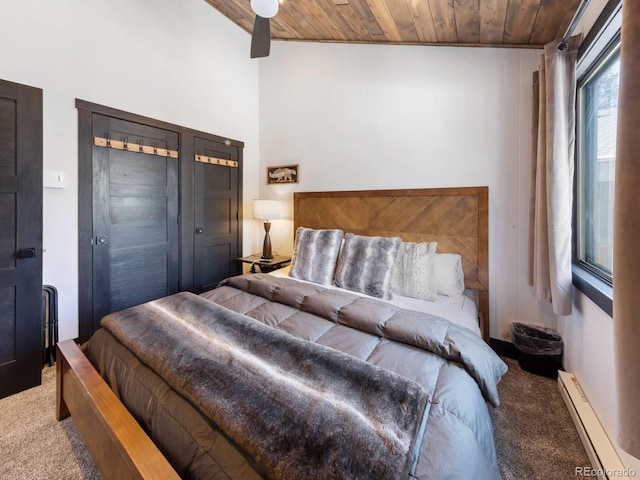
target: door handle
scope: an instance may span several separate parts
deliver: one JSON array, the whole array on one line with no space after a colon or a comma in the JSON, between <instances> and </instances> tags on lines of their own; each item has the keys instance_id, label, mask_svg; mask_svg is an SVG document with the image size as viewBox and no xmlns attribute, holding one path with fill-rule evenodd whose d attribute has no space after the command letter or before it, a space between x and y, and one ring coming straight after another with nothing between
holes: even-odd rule
<instances>
[{"instance_id":1,"label":"door handle","mask_svg":"<svg viewBox=\"0 0 640 480\"><path fill-rule=\"evenodd\" d=\"M198 234L202 234L203 232L203 228L196 228L195 233Z\"/></svg>"},{"instance_id":2,"label":"door handle","mask_svg":"<svg viewBox=\"0 0 640 480\"><path fill-rule=\"evenodd\" d=\"M27 248L19 249L17 253L17 258L22 259L33 258L37 256L37 249L32 247L31 248Z\"/></svg>"},{"instance_id":3,"label":"door handle","mask_svg":"<svg viewBox=\"0 0 640 480\"><path fill-rule=\"evenodd\" d=\"M108 236L104 235L103 235L96 237L96 244L99 245L105 245L109 243L109 239Z\"/></svg>"}]
</instances>

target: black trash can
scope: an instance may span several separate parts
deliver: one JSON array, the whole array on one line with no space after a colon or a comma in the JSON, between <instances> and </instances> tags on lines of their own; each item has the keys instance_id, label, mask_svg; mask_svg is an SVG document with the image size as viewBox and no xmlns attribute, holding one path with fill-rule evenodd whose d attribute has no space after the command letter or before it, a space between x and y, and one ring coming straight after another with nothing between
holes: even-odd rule
<instances>
[{"instance_id":1,"label":"black trash can","mask_svg":"<svg viewBox=\"0 0 640 480\"><path fill-rule=\"evenodd\" d=\"M557 330L551 328L534 325L530 325L519 323L511 323L511 330L512 341L516 350L518 363L524 371L551 378L557 378L557 372L561 367L562 363L563 345L563 341Z\"/></svg>"}]
</instances>

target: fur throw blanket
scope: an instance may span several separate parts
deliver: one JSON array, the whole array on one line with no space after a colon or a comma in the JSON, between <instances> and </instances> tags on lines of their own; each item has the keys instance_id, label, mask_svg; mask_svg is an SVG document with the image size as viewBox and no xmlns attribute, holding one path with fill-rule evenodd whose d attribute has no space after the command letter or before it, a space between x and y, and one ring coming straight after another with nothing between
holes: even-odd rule
<instances>
[{"instance_id":1,"label":"fur throw blanket","mask_svg":"<svg viewBox=\"0 0 640 480\"><path fill-rule=\"evenodd\" d=\"M376 479L408 478L424 427L426 395L417 383L338 351L296 338L190 293L180 293L106 316L101 323L153 370L195 405L261 465L269 478Z\"/></svg>"}]
</instances>

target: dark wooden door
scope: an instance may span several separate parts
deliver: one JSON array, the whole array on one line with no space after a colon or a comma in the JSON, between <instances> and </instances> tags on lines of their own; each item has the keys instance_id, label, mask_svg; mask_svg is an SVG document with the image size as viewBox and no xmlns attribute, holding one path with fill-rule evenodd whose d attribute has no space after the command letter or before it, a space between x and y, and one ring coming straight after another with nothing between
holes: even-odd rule
<instances>
[{"instance_id":1,"label":"dark wooden door","mask_svg":"<svg viewBox=\"0 0 640 480\"><path fill-rule=\"evenodd\" d=\"M177 292L179 267L178 170L178 159L155 155L95 146L92 151L93 173L93 329L104 315ZM93 136L164 149L178 150L178 133L93 113Z\"/></svg>"},{"instance_id":2,"label":"dark wooden door","mask_svg":"<svg viewBox=\"0 0 640 480\"><path fill-rule=\"evenodd\" d=\"M194 288L197 293L217 287L218 281L241 272L240 264L236 260L241 254L239 231L239 167L235 166L195 162L194 179L194 209L195 227L194 262ZM194 137L194 149L196 154L218 159L238 161L238 147L206 139Z\"/></svg>"},{"instance_id":3,"label":"dark wooden door","mask_svg":"<svg viewBox=\"0 0 640 480\"><path fill-rule=\"evenodd\" d=\"M13 394L41 383L42 355L42 141L42 90L0 80L0 398Z\"/></svg>"}]
</instances>

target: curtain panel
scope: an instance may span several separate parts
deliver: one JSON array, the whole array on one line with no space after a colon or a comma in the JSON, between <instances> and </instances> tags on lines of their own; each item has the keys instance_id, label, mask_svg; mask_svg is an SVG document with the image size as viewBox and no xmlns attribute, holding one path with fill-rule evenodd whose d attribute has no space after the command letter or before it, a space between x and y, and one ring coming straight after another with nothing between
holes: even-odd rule
<instances>
[{"instance_id":1,"label":"curtain panel","mask_svg":"<svg viewBox=\"0 0 640 480\"><path fill-rule=\"evenodd\" d=\"M618 398L618 444L633 456L640 458L640 410L639 406L640 392L640 299L637 283L640 271L640 250L637 245L640 234L640 194L638 190L640 183L640 2L624 2L622 24L616 165L615 174L613 272L613 312Z\"/></svg>"},{"instance_id":2,"label":"curtain panel","mask_svg":"<svg viewBox=\"0 0 640 480\"><path fill-rule=\"evenodd\" d=\"M571 37L565 50L558 50L559 40L546 45L541 59L540 70L534 73L533 82L532 171L529 252L529 284L533 286L537 298L552 304L554 313L565 316L570 315L572 306L572 273L571 269L572 235L572 212L575 133L576 63L581 36Z\"/></svg>"}]
</instances>

